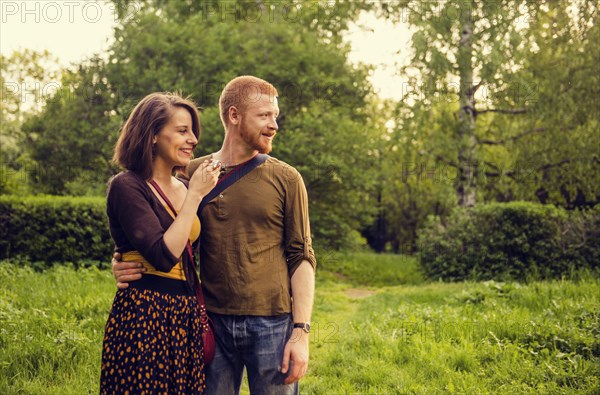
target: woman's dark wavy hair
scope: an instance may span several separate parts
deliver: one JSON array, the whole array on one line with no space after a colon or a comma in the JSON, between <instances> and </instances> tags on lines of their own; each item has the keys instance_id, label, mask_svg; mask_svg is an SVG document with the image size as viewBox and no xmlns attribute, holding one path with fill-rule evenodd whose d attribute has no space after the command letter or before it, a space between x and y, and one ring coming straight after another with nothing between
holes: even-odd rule
<instances>
[{"instance_id":1,"label":"woman's dark wavy hair","mask_svg":"<svg viewBox=\"0 0 600 395\"><path fill-rule=\"evenodd\" d=\"M116 144L112 161L120 166L136 173L146 180L150 179L152 174L153 148L153 137L159 133L169 121L175 108L184 108L190 113L192 121L192 127L194 135L199 138L201 131L201 126L197 106L188 98L183 98L180 94L174 93L158 92L147 95L138 103L123 126ZM174 171L182 170L178 168Z\"/></svg>"}]
</instances>

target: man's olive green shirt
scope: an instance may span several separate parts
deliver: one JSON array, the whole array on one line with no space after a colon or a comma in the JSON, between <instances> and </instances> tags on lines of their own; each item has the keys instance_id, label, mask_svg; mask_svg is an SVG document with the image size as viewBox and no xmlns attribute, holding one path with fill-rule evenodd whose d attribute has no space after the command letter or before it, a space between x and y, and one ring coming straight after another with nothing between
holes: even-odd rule
<instances>
[{"instance_id":1,"label":"man's olive green shirt","mask_svg":"<svg viewBox=\"0 0 600 395\"><path fill-rule=\"evenodd\" d=\"M200 273L207 310L220 314L273 316L291 312L291 277L302 261L307 260L314 268L316 264L310 233L307 192L302 177L296 169L270 156L266 161L235 182L207 204L199 215L201 222L200 251ZM209 156L193 160L188 170L190 175ZM233 172L229 177L237 177Z\"/></svg>"}]
</instances>

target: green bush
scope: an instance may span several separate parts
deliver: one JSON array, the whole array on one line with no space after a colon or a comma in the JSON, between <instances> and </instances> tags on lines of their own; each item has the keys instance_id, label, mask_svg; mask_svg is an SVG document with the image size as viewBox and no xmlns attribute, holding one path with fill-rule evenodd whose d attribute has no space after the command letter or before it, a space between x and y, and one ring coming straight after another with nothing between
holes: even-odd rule
<instances>
[{"instance_id":1,"label":"green bush","mask_svg":"<svg viewBox=\"0 0 600 395\"><path fill-rule=\"evenodd\" d=\"M531 278L557 278L569 273L572 269L586 267L594 270L598 269L600 258L600 211L599 207L588 211L569 211L552 206L524 202L484 204L470 209L458 208L445 220L432 217L420 232L418 242L422 268L429 278L453 281L472 280L506 279L527 280Z\"/></svg>"},{"instance_id":2,"label":"green bush","mask_svg":"<svg viewBox=\"0 0 600 395\"><path fill-rule=\"evenodd\" d=\"M105 197L75 197L33 196L25 197L4 195L0 197L0 253L0 259L11 258L20 258L34 263L39 262L46 264L69 262L80 264L93 261L108 262L112 254L113 243L108 230Z\"/></svg>"}]
</instances>

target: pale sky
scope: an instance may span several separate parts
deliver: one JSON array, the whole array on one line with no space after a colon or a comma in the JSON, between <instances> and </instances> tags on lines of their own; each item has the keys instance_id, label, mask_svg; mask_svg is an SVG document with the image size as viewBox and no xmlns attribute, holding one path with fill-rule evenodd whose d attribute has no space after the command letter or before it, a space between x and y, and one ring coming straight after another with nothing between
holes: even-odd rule
<instances>
[{"instance_id":1,"label":"pale sky","mask_svg":"<svg viewBox=\"0 0 600 395\"><path fill-rule=\"evenodd\" d=\"M95 53L105 54L112 39L112 30L116 22L116 13L112 4L107 4L102 1L49 1L22 1L0 0L0 52L7 57L15 50L28 48L40 51L46 49L64 65L79 62ZM398 62L405 63L409 55L409 31L405 25L394 25L386 21L378 20L372 15L364 14L348 33L345 38L353 45L349 61L373 64L376 68L370 79L381 98L400 98L402 89L402 80L395 75ZM129 15L134 15L136 10L135 5L129 10Z\"/></svg>"}]
</instances>

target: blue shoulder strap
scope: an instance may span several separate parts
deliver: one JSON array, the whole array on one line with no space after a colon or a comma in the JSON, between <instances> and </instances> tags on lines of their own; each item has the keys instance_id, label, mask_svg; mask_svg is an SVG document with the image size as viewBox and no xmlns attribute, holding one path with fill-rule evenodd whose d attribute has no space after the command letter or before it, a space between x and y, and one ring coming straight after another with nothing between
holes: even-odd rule
<instances>
[{"instance_id":1,"label":"blue shoulder strap","mask_svg":"<svg viewBox=\"0 0 600 395\"><path fill-rule=\"evenodd\" d=\"M270 156L266 154L259 154L241 166L235 169L230 173L224 176L217 184L202 200L198 209L198 214L200 214L203 209L209 202L234 183L244 177L248 173L255 168L266 161Z\"/></svg>"}]
</instances>

